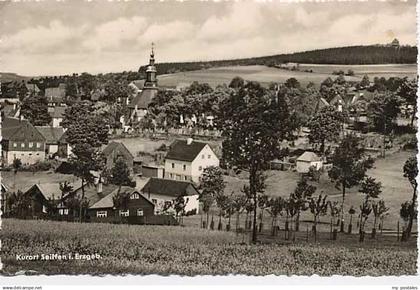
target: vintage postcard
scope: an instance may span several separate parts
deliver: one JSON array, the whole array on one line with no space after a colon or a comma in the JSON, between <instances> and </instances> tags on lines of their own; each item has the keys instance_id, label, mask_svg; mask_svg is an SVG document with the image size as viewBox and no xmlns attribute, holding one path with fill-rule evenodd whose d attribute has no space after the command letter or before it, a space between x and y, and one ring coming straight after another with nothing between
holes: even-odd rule
<instances>
[{"instance_id":1,"label":"vintage postcard","mask_svg":"<svg viewBox=\"0 0 420 290\"><path fill-rule=\"evenodd\" d=\"M240 274L256 276L274 275L331 276L416 276L417 272L417 99L416 1L313 2L193 1L1 1L0 6L1 209L1 275L179 275L183 276Z\"/></svg>"}]
</instances>

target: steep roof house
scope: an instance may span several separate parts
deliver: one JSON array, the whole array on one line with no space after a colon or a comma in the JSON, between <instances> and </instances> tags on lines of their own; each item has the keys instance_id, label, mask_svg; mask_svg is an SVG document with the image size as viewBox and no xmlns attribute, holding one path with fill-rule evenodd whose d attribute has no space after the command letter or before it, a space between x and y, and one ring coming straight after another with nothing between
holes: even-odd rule
<instances>
[{"instance_id":1,"label":"steep roof house","mask_svg":"<svg viewBox=\"0 0 420 290\"><path fill-rule=\"evenodd\" d=\"M197 214L199 211L199 193L196 187L193 183L184 181L179 181L166 179L156 178L150 178L143 188L141 189L141 193L155 204L155 213L161 213L167 203L173 204L174 200L180 196L184 197L184 200L187 201L185 211L188 212L195 211Z\"/></svg>"},{"instance_id":2,"label":"steep roof house","mask_svg":"<svg viewBox=\"0 0 420 290\"><path fill-rule=\"evenodd\" d=\"M49 113L51 117L52 121L51 125L54 127L61 127L61 122L63 121L66 108L66 107L61 106L58 107L54 107L49 110Z\"/></svg>"},{"instance_id":3,"label":"steep roof house","mask_svg":"<svg viewBox=\"0 0 420 290\"><path fill-rule=\"evenodd\" d=\"M155 205L148 199L133 188L124 186L120 191L118 188L105 196L89 207L88 212L90 222L123 222L133 224L144 224L148 223L148 219L154 215L154 211ZM118 193L118 192L128 195L127 204L118 208L115 207L114 200Z\"/></svg>"},{"instance_id":4,"label":"steep roof house","mask_svg":"<svg viewBox=\"0 0 420 290\"><path fill-rule=\"evenodd\" d=\"M56 153L58 153L59 141L62 136L63 136L64 132L64 128L60 127L42 126L35 126L36 128L41 134L45 139L45 152L47 156L51 157Z\"/></svg>"},{"instance_id":5,"label":"steep roof house","mask_svg":"<svg viewBox=\"0 0 420 290\"><path fill-rule=\"evenodd\" d=\"M111 170L114 166L117 160L120 159L124 160L127 166L130 170L131 172L133 169L133 165L134 157L127 148L122 142L118 142L112 141L102 150L102 152L106 159L106 169Z\"/></svg>"},{"instance_id":6,"label":"steep roof house","mask_svg":"<svg viewBox=\"0 0 420 290\"><path fill-rule=\"evenodd\" d=\"M1 140L2 148L2 160L4 164L11 165L14 159L21 159L22 164L29 165L45 159L45 139L42 135L29 121L15 118L4 117L2 121L2 142Z\"/></svg>"},{"instance_id":7,"label":"steep roof house","mask_svg":"<svg viewBox=\"0 0 420 290\"><path fill-rule=\"evenodd\" d=\"M176 140L171 144L168 152L165 158L165 178L183 181L192 181L199 184L199 179L204 169L210 166L219 166L219 159L208 143L196 141L189 137L187 140Z\"/></svg>"}]
</instances>

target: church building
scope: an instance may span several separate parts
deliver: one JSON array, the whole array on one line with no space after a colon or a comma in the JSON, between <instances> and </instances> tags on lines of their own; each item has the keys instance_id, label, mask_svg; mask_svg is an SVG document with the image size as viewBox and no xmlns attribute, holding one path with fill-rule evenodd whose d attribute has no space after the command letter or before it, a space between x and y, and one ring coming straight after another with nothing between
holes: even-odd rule
<instances>
[{"instance_id":1,"label":"church building","mask_svg":"<svg viewBox=\"0 0 420 290\"><path fill-rule=\"evenodd\" d=\"M147 113L149 104L150 104L153 98L157 95L158 91L157 76L156 78L157 73L155 65L154 50L152 45L152 50L150 56L149 64L146 70L146 77L143 88L138 92L129 105L130 113L130 122L137 122L141 120Z\"/></svg>"}]
</instances>

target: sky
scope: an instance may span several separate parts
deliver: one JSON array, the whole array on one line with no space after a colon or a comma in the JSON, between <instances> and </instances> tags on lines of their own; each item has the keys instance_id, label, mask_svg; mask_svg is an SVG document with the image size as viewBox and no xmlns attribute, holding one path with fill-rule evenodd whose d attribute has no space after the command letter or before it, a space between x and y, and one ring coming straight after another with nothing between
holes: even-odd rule
<instances>
[{"instance_id":1,"label":"sky","mask_svg":"<svg viewBox=\"0 0 420 290\"><path fill-rule=\"evenodd\" d=\"M341 46L389 43L396 37L403 44L416 45L416 1L313 2L287 3L277 1L181 1L87 1L77 0L0 2L0 71L16 73L27 76L68 74L85 72L96 73L134 71L148 62L151 44L155 43L156 62L196 61L226 59L261 56Z\"/></svg>"}]
</instances>

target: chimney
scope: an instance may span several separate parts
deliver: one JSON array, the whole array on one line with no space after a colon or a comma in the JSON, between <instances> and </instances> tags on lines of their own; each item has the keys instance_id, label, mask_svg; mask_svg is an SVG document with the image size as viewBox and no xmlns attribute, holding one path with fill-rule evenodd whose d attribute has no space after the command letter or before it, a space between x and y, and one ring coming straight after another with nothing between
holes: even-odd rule
<instances>
[{"instance_id":1,"label":"chimney","mask_svg":"<svg viewBox=\"0 0 420 290\"><path fill-rule=\"evenodd\" d=\"M187 141L187 145L191 145L193 141L193 138L188 138Z\"/></svg>"}]
</instances>

